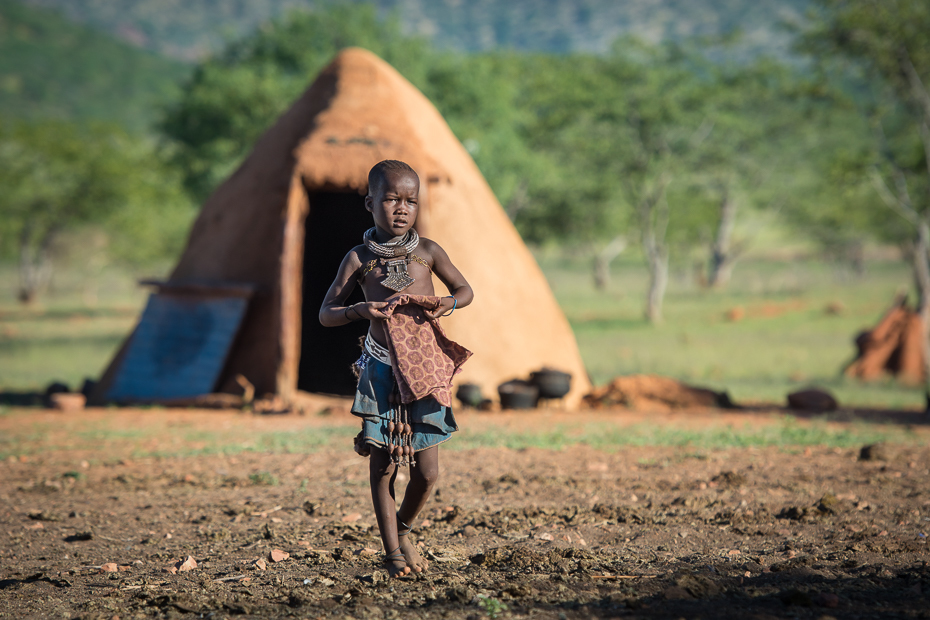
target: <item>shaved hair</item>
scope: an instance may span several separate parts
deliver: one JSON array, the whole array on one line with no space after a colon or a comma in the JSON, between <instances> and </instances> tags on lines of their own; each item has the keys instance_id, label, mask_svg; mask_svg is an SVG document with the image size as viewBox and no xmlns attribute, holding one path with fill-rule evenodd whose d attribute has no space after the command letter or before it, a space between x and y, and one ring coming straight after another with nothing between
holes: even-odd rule
<instances>
[{"instance_id":1,"label":"shaved hair","mask_svg":"<svg viewBox=\"0 0 930 620\"><path fill-rule=\"evenodd\" d=\"M416 172L407 163L397 160L384 160L375 165L370 171L368 177L368 195L373 196L382 190L387 176L392 173L404 173L412 175L416 179L419 185L419 178Z\"/></svg>"}]
</instances>

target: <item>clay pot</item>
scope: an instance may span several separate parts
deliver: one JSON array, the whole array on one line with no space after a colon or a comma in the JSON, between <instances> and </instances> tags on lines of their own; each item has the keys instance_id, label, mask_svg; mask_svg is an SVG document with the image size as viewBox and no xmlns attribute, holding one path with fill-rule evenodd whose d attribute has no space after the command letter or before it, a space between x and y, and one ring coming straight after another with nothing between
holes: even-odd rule
<instances>
[{"instance_id":1,"label":"clay pot","mask_svg":"<svg viewBox=\"0 0 930 620\"><path fill-rule=\"evenodd\" d=\"M458 386L456 393L456 398L466 407L477 408L481 403L483 399L480 386L472 383L464 383Z\"/></svg>"},{"instance_id":2,"label":"clay pot","mask_svg":"<svg viewBox=\"0 0 930 620\"><path fill-rule=\"evenodd\" d=\"M547 368L542 369L531 373L530 380L538 389L540 398L551 399L558 399L563 397L570 391L571 381L571 374L553 369Z\"/></svg>"},{"instance_id":3,"label":"clay pot","mask_svg":"<svg viewBox=\"0 0 930 620\"><path fill-rule=\"evenodd\" d=\"M527 381L516 379L501 384L498 388L499 395L502 409L530 409L536 406L539 396L539 389L533 384Z\"/></svg>"}]
</instances>

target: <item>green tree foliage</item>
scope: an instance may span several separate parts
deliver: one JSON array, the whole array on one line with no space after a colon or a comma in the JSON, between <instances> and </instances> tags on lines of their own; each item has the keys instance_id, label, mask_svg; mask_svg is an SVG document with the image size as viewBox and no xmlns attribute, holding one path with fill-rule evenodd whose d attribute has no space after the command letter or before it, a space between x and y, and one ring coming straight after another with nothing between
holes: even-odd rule
<instances>
[{"instance_id":1,"label":"green tree foliage","mask_svg":"<svg viewBox=\"0 0 930 620\"><path fill-rule=\"evenodd\" d=\"M766 96L772 109L788 100L771 93L780 86L775 67L719 71L700 53L675 44L653 46L629 38L619 41L610 55L539 55L499 52L466 56L433 50L425 41L403 37L398 22L382 22L370 6L348 6L310 13L296 13L270 24L197 67L179 103L169 110L161 129L176 147L173 163L183 173L187 189L196 200L203 200L239 163L266 127L296 98L314 76L347 44L368 47L392 64L432 100L473 157L523 236L532 242L567 242L588 245L602 265L629 240L639 240L653 275L647 316L658 321L670 261L688 256L692 248L706 240L706 231L719 216L721 196L756 192L761 180L741 184L737 167L773 150L765 137L777 132L783 117L760 109L758 100ZM728 87L743 82L753 86L752 94L739 98Z\"/></svg>"},{"instance_id":2,"label":"green tree foliage","mask_svg":"<svg viewBox=\"0 0 930 620\"><path fill-rule=\"evenodd\" d=\"M52 11L31 8L13 0L0 0L0 113L7 122L13 118L40 119L45 118L106 120L136 131L148 129L157 108L177 95L177 82L189 71L183 64L138 49L83 26L74 24Z\"/></svg>"},{"instance_id":3,"label":"green tree foliage","mask_svg":"<svg viewBox=\"0 0 930 620\"><path fill-rule=\"evenodd\" d=\"M867 232L896 240L910 255L918 292L918 308L922 318L924 367L928 382L927 393L930 404L930 207L930 40L930 5L924 0L818 0L819 19L803 39L803 47L829 68L839 67L846 86L861 103L860 109L869 122L873 139L871 152L845 153L835 161L835 169L848 176L856 175L858 191L846 211L858 212L847 223L847 228L860 224L879 224ZM865 179L870 180L875 192L870 200L860 200L864 193L861 188Z\"/></svg>"},{"instance_id":4,"label":"green tree foliage","mask_svg":"<svg viewBox=\"0 0 930 620\"><path fill-rule=\"evenodd\" d=\"M151 260L177 251L191 216L190 204L168 172L158 165L151 148L137 142L122 130L102 125L79 126L67 123L46 121L40 124L21 123L0 127L0 184L4 189L0 196L0 254L18 256L20 271L20 300L31 302L50 278L53 243L60 234L95 224L109 232L112 255L130 262Z\"/></svg>"},{"instance_id":5,"label":"green tree foliage","mask_svg":"<svg viewBox=\"0 0 930 620\"><path fill-rule=\"evenodd\" d=\"M818 0L817 19L801 40L801 49L811 54L819 64L822 88L831 89L837 100L823 110L820 119L845 126L835 134L841 137L824 166L843 200L839 207L801 210L800 217L834 230L829 234L841 240L872 237L913 249L916 245L929 246L930 236L921 242L921 230L930 220L930 90L930 41L925 34L930 28L930 5L920 0L890 0L882 3L865 0ZM924 306L930 298L930 279L921 294ZM911 254L925 264L925 249ZM916 271L925 271L925 266L915 263Z\"/></svg>"},{"instance_id":6,"label":"green tree foliage","mask_svg":"<svg viewBox=\"0 0 930 620\"><path fill-rule=\"evenodd\" d=\"M883 186L908 189L917 211L928 210L926 158L920 127L926 120L924 103L913 78L925 85L930 77L930 47L922 32L930 23L930 10L926 3L902 0L879 3L862 0L818 0L811 26L801 35L798 48L813 57L817 74L806 99L810 115L808 126L816 127L819 144L804 173L805 197L788 213L802 230L818 239L832 254L857 256L865 240L874 239L903 246L913 245L915 229L885 205L873 182L881 177Z\"/></svg>"},{"instance_id":7,"label":"green tree foliage","mask_svg":"<svg viewBox=\"0 0 930 620\"><path fill-rule=\"evenodd\" d=\"M603 281L603 266L616 251L618 235L637 235L651 274L646 314L653 321L661 320L661 308L670 261L688 261L695 246L710 246L719 271L731 268L739 249L730 243L738 202L759 210L777 204L763 192L774 185L775 175L787 160L772 156L788 141L786 112L793 104L785 91L786 69L770 62L724 67L709 63L702 51L676 45L652 46L628 39L616 42L613 53L605 57L583 56L541 59L542 66L526 72L537 82L526 88L536 96L529 104L536 120L525 136L535 151L550 155L559 171L533 190L534 208L519 216L517 222L528 238L540 241L550 237L578 240L595 248L596 275Z\"/></svg>"},{"instance_id":8,"label":"green tree foliage","mask_svg":"<svg viewBox=\"0 0 930 620\"><path fill-rule=\"evenodd\" d=\"M327 11L308 13L295 12L283 19L267 23L253 35L231 44L219 55L200 64L184 86L182 98L169 109L160 129L177 147L171 161L184 173L184 185L198 201L202 201L238 164L257 139L303 90L316 75L342 48L355 45L371 50L393 65L413 81L422 83L426 67L425 58L428 48L424 41L404 37L395 22L379 20L373 6L360 5L333 8Z\"/></svg>"}]
</instances>

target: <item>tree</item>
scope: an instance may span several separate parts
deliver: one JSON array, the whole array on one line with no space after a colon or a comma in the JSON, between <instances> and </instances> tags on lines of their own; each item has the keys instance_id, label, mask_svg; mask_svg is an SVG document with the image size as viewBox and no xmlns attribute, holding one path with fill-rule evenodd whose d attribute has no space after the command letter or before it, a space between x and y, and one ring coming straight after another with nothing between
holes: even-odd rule
<instances>
[{"instance_id":1,"label":"tree","mask_svg":"<svg viewBox=\"0 0 930 620\"><path fill-rule=\"evenodd\" d=\"M803 37L801 47L823 63L830 63L843 69L842 76L848 89L853 89L872 127L873 147L867 175L882 203L910 225L910 253L918 295L918 309L923 320L925 372L930 382L930 341L926 332L930 323L930 89L930 39L925 35L930 29L930 6L923 0L817 0L820 9L816 23Z\"/></svg>"},{"instance_id":2,"label":"tree","mask_svg":"<svg viewBox=\"0 0 930 620\"><path fill-rule=\"evenodd\" d=\"M52 275L51 249L59 234L92 224L107 228L120 239L115 243L117 254L127 260L162 256L184 238L178 229L189 222L190 204L170 188L178 188L153 160L151 148L146 148L121 130L103 125L77 126L69 123L48 121L40 124L21 124L0 128L0 185L6 189L0 195L0 237L3 253L10 254L13 246L18 257L20 282L18 297L24 303L32 303Z\"/></svg>"},{"instance_id":3,"label":"tree","mask_svg":"<svg viewBox=\"0 0 930 620\"><path fill-rule=\"evenodd\" d=\"M786 171L797 167L804 158L803 146L799 146L798 127L806 125L796 101L796 88L791 71L783 65L762 59L748 65L706 65L702 68L711 78L707 80L708 100L703 130L706 136L691 154L690 163L694 176L695 193L703 193L714 205L702 236L708 252L705 282L711 288L726 287L736 263L752 242L750 236L736 237L737 219L741 211L751 208L758 212L776 212L787 199L791 184L785 184Z\"/></svg>"},{"instance_id":4,"label":"tree","mask_svg":"<svg viewBox=\"0 0 930 620\"><path fill-rule=\"evenodd\" d=\"M595 254L616 249L618 238L632 230L638 235L650 275L644 316L654 323L662 320L662 303L668 280L671 243L686 243L694 210L702 210L687 193L689 171L685 165L687 156L703 139L699 130L704 119L705 87L680 47L672 45L654 47L623 38L608 57L576 56L562 60L548 59L549 63L565 63L557 70L539 70L532 73L536 81L530 88L537 95L531 103L537 118L527 137L532 146L548 153L558 165L557 182L540 201L540 208L526 215L525 227L564 239L576 238L598 248Z\"/></svg>"},{"instance_id":5,"label":"tree","mask_svg":"<svg viewBox=\"0 0 930 620\"><path fill-rule=\"evenodd\" d=\"M361 46L378 54L416 84L423 84L429 48L424 40L404 36L395 20L381 21L372 5L351 4L310 12L293 11L283 18L266 23L253 34L231 43L218 55L200 63L184 86L180 101L168 108L158 129L171 142L170 162L182 173L184 185L194 200L201 203L239 164L257 139L340 50L348 46Z\"/></svg>"}]
</instances>

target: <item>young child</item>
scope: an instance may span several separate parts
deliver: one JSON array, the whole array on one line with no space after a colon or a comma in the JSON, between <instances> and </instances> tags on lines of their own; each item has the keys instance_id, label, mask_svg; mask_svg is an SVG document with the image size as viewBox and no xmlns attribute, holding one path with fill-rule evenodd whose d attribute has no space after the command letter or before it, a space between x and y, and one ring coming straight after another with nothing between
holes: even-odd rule
<instances>
[{"instance_id":1,"label":"young child","mask_svg":"<svg viewBox=\"0 0 930 620\"><path fill-rule=\"evenodd\" d=\"M418 214L419 178L410 166L400 161L388 160L376 164L369 173L369 192L365 199L366 209L372 213L375 226L364 233L364 243L348 251L320 309L320 322L326 326L340 326L359 319L371 321L361 357L355 366L360 378L352 412L362 418L362 430L356 438L356 452L370 458L370 482L374 508L385 552L385 565L392 578L426 570L428 562L420 556L409 535L415 520L426 503L439 476L438 446L457 429L451 409L451 379L471 353L445 337L437 319L472 303L473 291L438 243L418 236L413 228ZM409 463L410 479L400 509L396 512L394 485L398 467ZM348 306L343 304L358 282L367 301ZM435 297L431 274L435 273L448 289L451 295Z\"/></svg>"}]
</instances>

